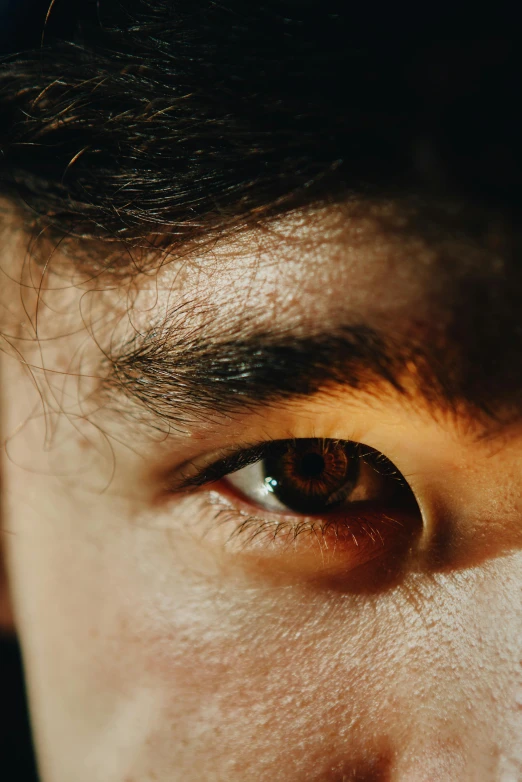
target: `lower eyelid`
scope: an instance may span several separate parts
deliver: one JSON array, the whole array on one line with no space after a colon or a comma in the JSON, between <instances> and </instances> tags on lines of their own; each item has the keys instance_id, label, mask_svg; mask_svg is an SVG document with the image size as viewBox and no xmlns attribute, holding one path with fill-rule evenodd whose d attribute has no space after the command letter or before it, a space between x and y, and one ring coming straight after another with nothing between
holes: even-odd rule
<instances>
[{"instance_id":1,"label":"lower eyelid","mask_svg":"<svg viewBox=\"0 0 522 782\"><path fill-rule=\"evenodd\" d=\"M284 571L303 578L337 574L343 577L355 569L378 560L382 563L402 560L406 551L410 549L414 538L421 532L418 519L404 512L388 513L381 507L361 507L357 513L347 511L322 518L289 516L284 514L254 514L247 504L223 495L222 491L207 492L207 505L214 518L207 535L221 544L225 551L242 555L247 560L254 558L259 562L268 562L280 572Z\"/></svg>"}]
</instances>

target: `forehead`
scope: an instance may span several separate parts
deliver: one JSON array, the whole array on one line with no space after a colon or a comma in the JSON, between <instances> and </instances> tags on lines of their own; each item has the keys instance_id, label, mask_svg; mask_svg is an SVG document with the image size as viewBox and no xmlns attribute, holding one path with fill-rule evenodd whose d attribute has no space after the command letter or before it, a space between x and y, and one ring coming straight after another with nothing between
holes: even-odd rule
<instances>
[{"instance_id":1,"label":"forehead","mask_svg":"<svg viewBox=\"0 0 522 782\"><path fill-rule=\"evenodd\" d=\"M411 323L416 327L440 329L464 303L463 296L472 299L482 285L505 289L508 285L519 284L516 270L509 266L510 247L505 233L493 222L484 221L481 235L470 235L464 221L445 207L427 217L418 204L390 200L371 203L356 201L293 213L256 227L199 246L193 251L166 258L157 275L139 278L138 287L147 304L154 304L158 317L185 301L213 309L215 316L228 321L241 315L255 319L258 326L269 327L283 322L294 328L316 322L325 330L341 322L364 320L378 327Z\"/></svg>"},{"instance_id":2,"label":"forehead","mask_svg":"<svg viewBox=\"0 0 522 782\"><path fill-rule=\"evenodd\" d=\"M484 220L479 231L471 232L464 212L444 207L428 213L417 206L383 201L377 204L349 203L290 215L215 242L162 265L157 273L142 276L135 286L127 332L112 340L114 362L135 386L152 388L160 377L169 384L181 369L211 384L224 382L225 367L232 397L240 390L233 384L240 379L266 383L273 365L272 389L282 354L308 370L303 389L320 387L312 378L343 377L343 367L357 359L359 377L366 369L392 381L407 374L405 386L420 389L421 396L442 409L462 408L469 414L520 411L521 368L519 358L522 339L519 310L521 286L519 265L510 253L509 235L492 220ZM154 379L138 376L154 364ZM291 368L279 366L288 381Z\"/></svg>"},{"instance_id":3,"label":"forehead","mask_svg":"<svg viewBox=\"0 0 522 782\"><path fill-rule=\"evenodd\" d=\"M44 282L36 287L39 300L38 333L43 343L57 350L56 337L84 333L85 325L102 351L98 360L124 361L136 376L136 349L153 347L158 372L165 378L178 368L181 348L187 373L192 365L191 350L194 345L207 363L198 370L215 369L225 354L230 371L240 371L237 361L242 355L254 371L258 335L273 338L291 355L313 359L316 348L323 369L347 358L345 343L338 358L334 339L344 338L343 328L369 329L376 335L380 353L376 360L403 371L413 356L413 366L433 402L434 392L444 409L448 400L461 400L474 417L479 409L491 413L506 408L520 414L522 379L522 327L519 302L522 296L522 280L517 244L506 225L493 215L468 215L463 207L425 205L420 201L381 200L377 202L351 201L289 214L219 238L206 237L197 246L144 256L131 248L121 255L128 267L117 279L108 272L95 274L83 265L83 282L72 272L76 285L64 284L63 273L53 281L52 269L75 269L76 254L73 243L65 253L62 246L43 256ZM43 273L24 264L29 290ZM93 376L100 376L92 357L80 369L88 365ZM81 314L81 324L70 321L71 309ZM76 352L84 356L84 336ZM27 258L26 242L19 253ZM89 257L86 244L79 251Z\"/></svg>"}]
</instances>

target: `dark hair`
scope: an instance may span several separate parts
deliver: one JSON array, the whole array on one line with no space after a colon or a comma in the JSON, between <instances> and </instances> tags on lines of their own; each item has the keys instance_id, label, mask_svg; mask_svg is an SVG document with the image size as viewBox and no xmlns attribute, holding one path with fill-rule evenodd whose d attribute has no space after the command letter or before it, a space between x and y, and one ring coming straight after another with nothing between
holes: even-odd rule
<instances>
[{"instance_id":1,"label":"dark hair","mask_svg":"<svg viewBox=\"0 0 522 782\"><path fill-rule=\"evenodd\" d=\"M0 189L25 207L26 215L69 235L126 240L155 236L183 242L205 231L220 230L300 205L357 194L367 197L420 191L467 198L509 210L517 205L522 191L518 68L515 45L500 39L468 42L395 36L357 36L349 3L308 0L223 0L106 0L100 2L57 0L51 6L34 4L33 48L5 56L0 75Z\"/></svg>"}]
</instances>

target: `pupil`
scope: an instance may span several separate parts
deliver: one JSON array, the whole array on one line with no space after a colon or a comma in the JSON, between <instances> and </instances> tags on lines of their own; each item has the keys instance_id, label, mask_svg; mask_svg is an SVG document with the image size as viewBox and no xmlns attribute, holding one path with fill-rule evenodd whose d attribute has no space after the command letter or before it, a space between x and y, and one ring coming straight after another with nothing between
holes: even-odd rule
<instances>
[{"instance_id":1,"label":"pupil","mask_svg":"<svg viewBox=\"0 0 522 782\"><path fill-rule=\"evenodd\" d=\"M320 454L312 452L304 455L301 460L300 469L301 475L305 478L317 478L322 474L325 468L325 462L323 458Z\"/></svg>"},{"instance_id":2,"label":"pupil","mask_svg":"<svg viewBox=\"0 0 522 782\"><path fill-rule=\"evenodd\" d=\"M266 456L263 460L264 479L269 491L284 505L292 511L309 514L328 512L343 503L358 481L360 468L360 461L356 455L352 456L349 442L314 438L305 438L295 441L282 441L274 447L273 453Z\"/></svg>"}]
</instances>

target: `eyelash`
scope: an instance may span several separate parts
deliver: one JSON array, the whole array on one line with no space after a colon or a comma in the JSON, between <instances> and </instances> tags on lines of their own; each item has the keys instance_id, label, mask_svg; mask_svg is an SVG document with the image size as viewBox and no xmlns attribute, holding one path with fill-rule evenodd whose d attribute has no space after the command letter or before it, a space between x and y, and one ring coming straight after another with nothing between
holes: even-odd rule
<instances>
[{"instance_id":1,"label":"eyelash","mask_svg":"<svg viewBox=\"0 0 522 782\"><path fill-rule=\"evenodd\" d=\"M276 441L267 441L260 444L239 448L228 454L215 460L211 464L196 470L193 475L181 472L181 478L176 482L173 491L187 491L191 489L201 488L210 484L216 483L228 475L238 471L263 459L268 455L270 449ZM403 477L388 458L381 453L360 443L348 441L353 449L353 456L373 466L376 471L383 475L396 478L399 483L407 485Z\"/></svg>"},{"instance_id":2,"label":"eyelash","mask_svg":"<svg viewBox=\"0 0 522 782\"><path fill-rule=\"evenodd\" d=\"M258 541L270 544L296 544L298 540L306 537L318 544L322 550L348 546L364 562L377 556L392 545L394 537L403 538L406 530L404 519L394 518L386 513L383 505L366 507L325 516L311 516L263 511L252 513L247 500L238 496L230 487L219 486L220 481L229 475L264 459L277 441L270 441L235 450L200 468L193 464L178 473L179 477L171 489L176 493L193 493L199 489L207 492L197 492L205 498L205 516L212 515L212 525L217 528L228 526L232 529L225 541L226 545L241 541L241 546L247 548ZM371 448L356 442L349 442L355 456L370 465L381 475L396 479L399 485L409 489L408 485L401 474L387 457Z\"/></svg>"},{"instance_id":3,"label":"eyelash","mask_svg":"<svg viewBox=\"0 0 522 782\"><path fill-rule=\"evenodd\" d=\"M182 471L178 486L178 491L200 488L217 482L228 475L253 464L265 457L272 443L271 441L239 448L217 459L210 464L196 470L192 476ZM190 466L194 470L194 465Z\"/></svg>"},{"instance_id":4,"label":"eyelash","mask_svg":"<svg viewBox=\"0 0 522 782\"><path fill-rule=\"evenodd\" d=\"M221 496L208 500L208 505L213 513L213 522L218 525L230 524L233 528L228 538L229 542L242 537L243 546L251 544L256 538L265 535L269 543L273 543L282 537L286 543L295 543L298 538L308 535L321 544L328 537L339 543L348 531L352 542L357 548L362 547L365 543L373 545L380 542L384 546L383 536L376 523L377 519L381 523L386 523L391 527L403 527L399 520L384 515L367 513L353 518L351 528L346 525L346 518L333 517L328 519L309 517L295 517L280 515L276 517L252 515L225 503Z\"/></svg>"}]
</instances>

